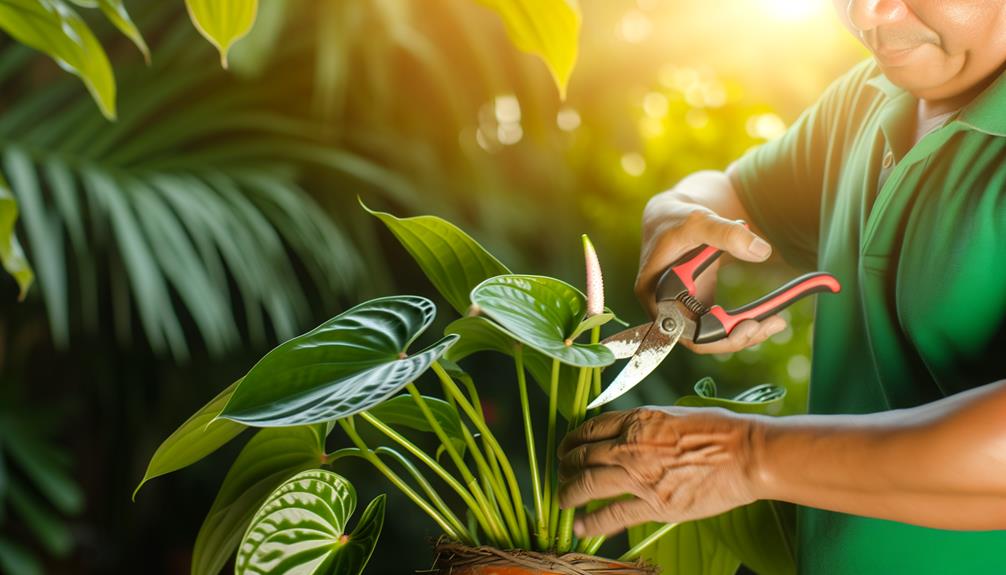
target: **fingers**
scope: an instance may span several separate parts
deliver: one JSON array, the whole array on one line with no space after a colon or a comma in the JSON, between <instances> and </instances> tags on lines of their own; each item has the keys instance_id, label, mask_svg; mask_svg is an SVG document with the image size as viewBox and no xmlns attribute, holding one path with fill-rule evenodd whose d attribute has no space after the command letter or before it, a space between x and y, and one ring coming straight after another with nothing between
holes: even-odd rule
<instances>
[{"instance_id":1,"label":"fingers","mask_svg":"<svg viewBox=\"0 0 1006 575\"><path fill-rule=\"evenodd\" d=\"M752 262L760 262L765 260L772 254L772 248L767 242L752 232L742 222L723 218L715 214L709 213L683 229L687 238L697 245L705 243L727 252L739 259Z\"/></svg>"},{"instance_id":2,"label":"fingers","mask_svg":"<svg viewBox=\"0 0 1006 575\"><path fill-rule=\"evenodd\" d=\"M603 535L607 536L615 534L627 527L659 518L657 510L645 500L639 499L632 499L614 503L576 519L574 523L574 531L578 537Z\"/></svg>"},{"instance_id":3,"label":"fingers","mask_svg":"<svg viewBox=\"0 0 1006 575\"><path fill-rule=\"evenodd\" d=\"M588 420L574 430L567 434L560 444L558 454L560 458L564 457L569 451L582 444L616 438L620 435L625 421L631 415L632 410L603 413Z\"/></svg>"},{"instance_id":4,"label":"fingers","mask_svg":"<svg viewBox=\"0 0 1006 575\"><path fill-rule=\"evenodd\" d=\"M582 444L570 450L559 461L559 475L560 481L574 475L582 468L609 465L618 465L618 455L625 452L625 444L614 440L605 440L592 443Z\"/></svg>"},{"instance_id":5,"label":"fingers","mask_svg":"<svg viewBox=\"0 0 1006 575\"><path fill-rule=\"evenodd\" d=\"M681 343L693 352L701 354L710 354L731 353L760 344L772 336L784 330L788 324L781 316L775 315L760 321L746 320L738 324L728 336L721 340L704 344L697 344L691 341L682 339Z\"/></svg>"},{"instance_id":6,"label":"fingers","mask_svg":"<svg viewBox=\"0 0 1006 575\"><path fill-rule=\"evenodd\" d=\"M558 495L561 509L571 509L599 499L614 497L628 493L639 496L641 489L637 481L622 467L608 466L586 468L572 478L560 483Z\"/></svg>"},{"instance_id":7,"label":"fingers","mask_svg":"<svg viewBox=\"0 0 1006 575\"><path fill-rule=\"evenodd\" d=\"M652 236L644 239L641 255L641 263L635 286L636 296L650 312L651 316L655 315L655 303L653 297L656 281L661 273L688 250L702 244L708 244L726 252L741 260L755 262L765 261L772 254L772 248L766 241L748 229L742 222L723 218L708 210L692 210L686 217L676 216L677 225L656 226Z\"/></svg>"}]
</instances>

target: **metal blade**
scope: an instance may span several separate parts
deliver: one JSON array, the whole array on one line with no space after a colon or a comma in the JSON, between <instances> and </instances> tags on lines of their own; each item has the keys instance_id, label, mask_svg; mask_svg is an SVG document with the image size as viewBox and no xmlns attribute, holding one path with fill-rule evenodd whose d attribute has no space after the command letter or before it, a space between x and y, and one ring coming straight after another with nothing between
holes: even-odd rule
<instances>
[{"instance_id":1,"label":"metal blade","mask_svg":"<svg viewBox=\"0 0 1006 575\"><path fill-rule=\"evenodd\" d=\"M685 327L684 317L677 309L668 307L667 314L661 314L652 324L628 363L608 387L588 405L588 409L597 408L619 397L637 385L659 365L678 341Z\"/></svg>"},{"instance_id":2,"label":"metal blade","mask_svg":"<svg viewBox=\"0 0 1006 575\"><path fill-rule=\"evenodd\" d=\"M625 359L631 357L639 348L643 340L653 325L651 322L626 329L604 339L600 343L605 346L612 352L616 359Z\"/></svg>"}]
</instances>

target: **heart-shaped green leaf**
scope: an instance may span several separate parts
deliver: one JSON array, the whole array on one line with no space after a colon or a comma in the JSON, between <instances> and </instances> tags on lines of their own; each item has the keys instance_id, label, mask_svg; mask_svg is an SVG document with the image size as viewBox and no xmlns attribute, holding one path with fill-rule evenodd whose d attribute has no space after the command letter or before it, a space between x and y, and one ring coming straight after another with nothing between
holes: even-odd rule
<instances>
[{"instance_id":1,"label":"heart-shaped green leaf","mask_svg":"<svg viewBox=\"0 0 1006 575\"><path fill-rule=\"evenodd\" d=\"M610 312L605 312L587 317L577 326L570 338L570 339L575 340L582 334L596 327L602 326L615 318L614 314Z\"/></svg>"},{"instance_id":2,"label":"heart-shaped green leaf","mask_svg":"<svg viewBox=\"0 0 1006 575\"><path fill-rule=\"evenodd\" d=\"M698 381L694 387L696 395L683 396L677 401L676 405L691 407L722 407L735 412L769 415L776 415L781 412L786 392L785 388L771 384L764 384L753 387L730 399L717 397L717 389L714 380L709 376Z\"/></svg>"},{"instance_id":3,"label":"heart-shaped green leaf","mask_svg":"<svg viewBox=\"0 0 1006 575\"><path fill-rule=\"evenodd\" d=\"M0 175L0 262L7 271L16 281L19 287L19 299L23 300L34 279L34 275L15 233L15 225L18 215L17 203L5 180Z\"/></svg>"},{"instance_id":4,"label":"heart-shaped green leaf","mask_svg":"<svg viewBox=\"0 0 1006 575\"><path fill-rule=\"evenodd\" d=\"M457 336L449 336L415 355L406 356L407 347L432 323L436 310L434 304L425 298L414 296L395 296L371 300L348 310L307 333L289 340L268 353L244 377L221 413L221 417L249 425L262 427L302 425L340 419L371 408L390 397L421 374L457 340Z\"/></svg>"},{"instance_id":5,"label":"heart-shaped green leaf","mask_svg":"<svg viewBox=\"0 0 1006 575\"><path fill-rule=\"evenodd\" d=\"M225 69L228 65L227 57L230 47L250 31L255 21L258 8L258 0L185 0L191 20L202 35L218 49L221 59L221 64Z\"/></svg>"},{"instance_id":6,"label":"heart-shaped green leaf","mask_svg":"<svg viewBox=\"0 0 1006 575\"><path fill-rule=\"evenodd\" d=\"M542 276L524 275L502 275L485 280L472 291L471 300L481 311L517 340L563 363L579 367L599 367L609 365L615 361L613 354L604 345L573 343L571 338L583 320L586 308L585 296L577 289L557 279Z\"/></svg>"},{"instance_id":7,"label":"heart-shaped green leaf","mask_svg":"<svg viewBox=\"0 0 1006 575\"><path fill-rule=\"evenodd\" d=\"M198 461L220 448L246 429L244 425L227 420L215 419L230 398L238 382L234 382L187 420L158 447L151 459L143 478L134 491L133 498L146 482L156 477L181 469Z\"/></svg>"},{"instance_id":8,"label":"heart-shaped green leaf","mask_svg":"<svg viewBox=\"0 0 1006 575\"><path fill-rule=\"evenodd\" d=\"M464 314L471 304L469 297L472 289L485 279L510 272L507 268L466 233L449 222L435 216L422 216L407 218L399 218L390 214L371 210L361 203L365 209L383 222L412 256L437 290L459 313Z\"/></svg>"},{"instance_id":9,"label":"heart-shaped green leaf","mask_svg":"<svg viewBox=\"0 0 1006 575\"><path fill-rule=\"evenodd\" d=\"M509 335L497 324L481 316L459 318L445 328L445 333L458 335L461 339L445 354L445 358L451 361L459 361L474 353L482 351L496 351L513 357L517 341ZM523 351L524 365L536 383L547 394L549 389L553 359L525 345ZM573 406L578 376L578 368L561 363L558 390L558 409L565 419L573 413Z\"/></svg>"},{"instance_id":10,"label":"heart-shaped green leaf","mask_svg":"<svg viewBox=\"0 0 1006 575\"><path fill-rule=\"evenodd\" d=\"M521 50L539 56L546 64L560 92L560 97L564 99L569 78L576 63L581 19L578 3L574 0L478 0L483 4L497 12L504 22L510 40Z\"/></svg>"},{"instance_id":11,"label":"heart-shaped green leaf","mask_svg":"<svg viewBox=\"0 0 1006 575\"><path fill-rule=\"evenodd\" d=\"M399 395L381 403L367 411L388 425L400 425L424 432L434 432L423 413L410 395ZM437 398L424 396L425 403L430 409L434 417L459 452L463 454L466 446L461 428L462 423L458 411L447 402Z\"/></svg>"},{"instance_id":12,"label":"heart-shaped green leaf","mask_svg":"<svg viewBox=\"0 0 1006 575\"><path fill-rule=\"evenodd\" d=\"M30 47L41 51L52 57L60 67L80 77L103 113L109 120L116 117L116 87L111 66L104 50L88 26L73 9L62 0L5 0L0 3L0 27L16 40Z\"/></svg>"},{"instance_id":13,"label":"heart-shaped green leaf","mask_svg":"<svg viewBox=\"0 0 1006 575\"><path fill-rule=\"evenodd\" d=\"M242 541L236 560L235 572L239 574L308 573L320 575L360 575L369 559L380 535L383 524L386 499L384 495L378 496L368 506L352 534L345 535L346 525L356 506L356 493L350 482L341 476L326 470L311 470L297 474L273 491L254 517Z\"/></svg>"},{"instance_id":14,"label":"heart-shaped green leaf","mask_svg":"<svg viewBox=\"0 0 1006 575\"><path fill-rule=\"evenodd\" d=\"M275 488L297 473L320 466L324 456L325 425L259 430L240 453L228 472L200 530L194 546L191 575L217 575L231 557L253 517L264 501Z\"/></svg>"}]
</instances>

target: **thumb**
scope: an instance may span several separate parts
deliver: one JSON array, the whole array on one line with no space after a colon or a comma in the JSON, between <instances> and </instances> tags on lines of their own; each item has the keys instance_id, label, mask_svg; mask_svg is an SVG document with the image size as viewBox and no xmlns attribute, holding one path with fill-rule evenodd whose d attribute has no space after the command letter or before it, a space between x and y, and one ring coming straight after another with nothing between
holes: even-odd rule
<instances>
[{"instance_id":1,"label":"thumb","mask_svg":"<svg viewBox=\"0 0 1006 575\"><path fill-rule=\"evenodd\" d=\"M757 262L765 261L772 254L772 248L770 244L753 232L741 220L729 220L715 214L709 214L697 228L696 243L706 243L729 253L733 256L744 261Z\"/></svg>"}]
</instances>

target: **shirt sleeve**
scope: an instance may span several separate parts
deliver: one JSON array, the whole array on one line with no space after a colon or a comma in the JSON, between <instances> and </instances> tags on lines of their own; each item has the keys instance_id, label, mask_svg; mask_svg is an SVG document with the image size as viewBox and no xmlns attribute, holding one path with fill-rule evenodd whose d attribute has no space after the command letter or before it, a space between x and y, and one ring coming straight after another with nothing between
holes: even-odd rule
<instances>
[{"instance_id":1,"label":"shirt sleeve","mask_svg":"<svg viewBox=\"0 0 1006 575\"><path fill-rule=\"evenodd\" d=\"M732 168L737 194L754 224L785 260L800 267L816 267L822 195L825 191L829 154L841 154L846 122L841 121L872 67L869 61L858 66L834 82L817 101L798 118L781 137L751 150L739 159Z\"/></svg>"}]
</instances>

